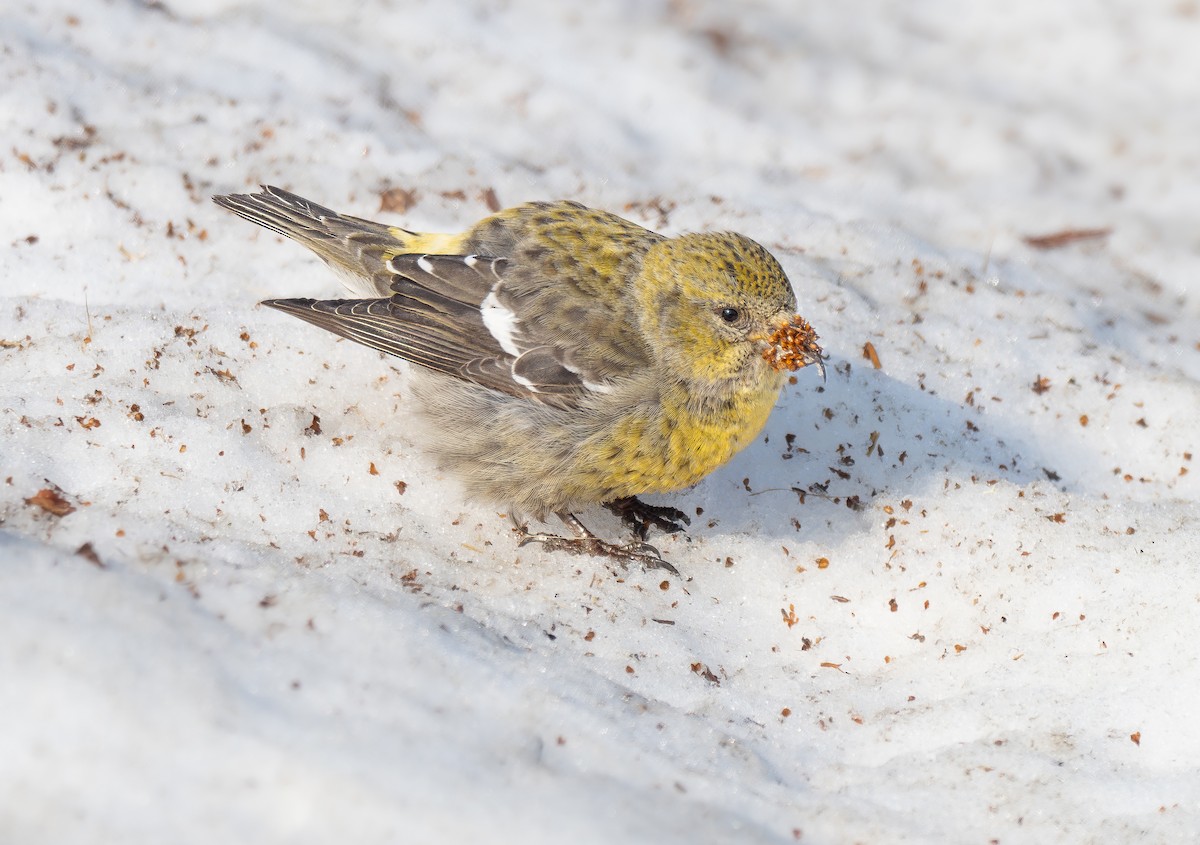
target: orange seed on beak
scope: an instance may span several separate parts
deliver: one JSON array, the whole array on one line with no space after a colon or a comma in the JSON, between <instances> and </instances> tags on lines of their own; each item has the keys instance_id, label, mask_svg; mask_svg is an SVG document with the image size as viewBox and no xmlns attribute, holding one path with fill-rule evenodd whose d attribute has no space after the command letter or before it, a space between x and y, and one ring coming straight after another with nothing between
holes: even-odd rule
<instances>
[{"instance_id":1,"label":"orange seed on beak","mask_svg":"<svg viewBox=\"0 0 1200 845\"><path fill-rule=\"evenodd\" d=\"M794 315L789 322L782 325L769 335L767 339L769 346L763 353L763 357L776 371L796 370L814 363L818 365L820 370L824 373L824 355L817 342L818 336L809 323L799 315Z\"/></svg>"}]
</instances>

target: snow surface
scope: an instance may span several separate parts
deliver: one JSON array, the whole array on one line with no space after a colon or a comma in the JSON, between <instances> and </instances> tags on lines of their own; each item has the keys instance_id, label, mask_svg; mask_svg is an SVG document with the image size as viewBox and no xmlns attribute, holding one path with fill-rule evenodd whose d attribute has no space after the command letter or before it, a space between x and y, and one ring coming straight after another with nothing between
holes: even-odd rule
<instances>
[{"instance_id":1,"label":"snow surface","mask_svg":"<svg viewBox=\"0 0 1200 845\"><path fill-rule=\"evenodd\" d=\"M0 688L0 842L1180 842L1200 831L1200 527L1200 107L1200 9L1194 1L1046 3L741 2L301 2L25 0L0 14ZM300 248L217 209L208 196L274 183L346 212L427 230L455 230L488 213L488 203L569 197L671 232L733 228L763 242L781 259L832 359L828 385L801 371L759 441L694 489L664 500L698 514L688 535L658 543L685 580L521 548L495 510L468 505L408 436L408 367L254 304L266 296L337 296L338 281ZM1110 232L1047 249L1022 240L1081 228ZM56 487L74 511L58 517L28 500ZM612 537L619 526L605 513L583 518Z\"/></svg>"}]
</instances>

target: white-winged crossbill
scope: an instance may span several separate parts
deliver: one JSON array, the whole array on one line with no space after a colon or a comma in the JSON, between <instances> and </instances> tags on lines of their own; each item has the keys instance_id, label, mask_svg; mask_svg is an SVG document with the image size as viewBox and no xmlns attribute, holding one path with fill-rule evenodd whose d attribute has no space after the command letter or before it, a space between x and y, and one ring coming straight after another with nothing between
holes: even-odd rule
<instances>
[{"instance_id":1,"label":"white-winged crossbill","mask_svg":"<svg viewBox=\"0 0 1200 845\"><path fill-rule=\"evenodd\" d=\"M443 467L461 478L469 495L507 507L523 537L555 549L595 553L673 570L645 540L648 526L679 531L688 517L673 508L646 505L637 496L672 491L694 484L746 446L762 428L786 379L786 372L814 363L824 376L822 354L810 325L797 315L794 292L781 266L763 246L737 233L703 233L667 238L612 214L565 201L531 203L491 215L460 234L419 233L336 213L278 188L264 187L261 193L214 197L217 204L308 247L337 272L357 298L340 300L274 299L265 303L349 339L420 365L414 392L420 397L427 445ZM635 529L637 541L620 546L598 539L573 514L596 504L606 504ZM530 533L515 514L543 519L553 512L572 530L575 538Z\"/></svg>"}]
</instances>

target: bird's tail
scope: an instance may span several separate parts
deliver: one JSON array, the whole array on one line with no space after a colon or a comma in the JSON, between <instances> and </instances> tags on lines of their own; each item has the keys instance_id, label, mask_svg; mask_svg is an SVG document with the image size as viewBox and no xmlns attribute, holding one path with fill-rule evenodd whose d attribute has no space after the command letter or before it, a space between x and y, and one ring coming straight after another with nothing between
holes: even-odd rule
<instances>
[{"instance_id":1,"label":"bird's tail","mask_svg":"<svg viewBox=\"0 0 1200 845\"><path fill-rule=\"evenodd\" d=\"M447 241L447 236L430 236L338 213L297 195L273 186L264 186L259 193L213 196L215 203L252 222L299 242L314 252L341 276L345 285L356 294L368 297L389 296L392 273L386 267L387 262L398 255L426 251L425 242Z\"/></svg>"}]
</instances>

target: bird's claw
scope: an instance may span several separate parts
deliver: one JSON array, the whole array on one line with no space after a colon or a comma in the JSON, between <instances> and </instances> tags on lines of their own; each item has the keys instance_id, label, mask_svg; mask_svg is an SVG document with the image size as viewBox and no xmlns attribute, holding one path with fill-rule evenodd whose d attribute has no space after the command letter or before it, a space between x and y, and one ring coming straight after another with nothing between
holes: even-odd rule
<instances>
[{"instance_id":1,"label":"bird's claw","mask_svg":"<svg viewBox=\"0 0 1200 845\"><path fill-rule=\"evenodd\" d=\"M636 497L625 497L606 503L605 507L623 521L633 532L638 539L644 541L648 536L650 527L653 526L666 533L676 533L684 531L684 525L690 525L691 520L685 513L673 507L652 505L644 502Z\"/></svg>"},{"instance_id":2,"label":"bird's claw","mask_svg":"<svg viewBox=\"0 0 1200 845\"><path fill-rule=\"evenodd\" d=\"M661 569L679 577L679 571L671 564L662 558L661 554L654 546L641 542L621 546L607 542L595 536L568 538L546 533L530 533L522 531L518 546L523 547L531 543L538 543L548 551L560 551L578 555L591 555L613 559L625 570L632 563L638 564L646 571Z\"/></svg>"}]
</instances>

